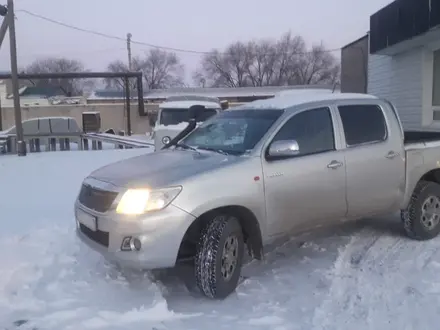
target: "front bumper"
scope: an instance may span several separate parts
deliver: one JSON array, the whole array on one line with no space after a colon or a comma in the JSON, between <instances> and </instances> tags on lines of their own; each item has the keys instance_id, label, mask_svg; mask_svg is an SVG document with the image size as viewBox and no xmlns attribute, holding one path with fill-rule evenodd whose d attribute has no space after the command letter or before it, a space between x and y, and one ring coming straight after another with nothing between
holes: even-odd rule
<instances>
[{"instance_id":1,"label":"front bumper","mask_svg":"<svg viewBox=\"0 0 440 330\"><path fill-rule=\"evenodd\" d=\"M78 237L87 245L100 253L108 260L124 267L140 269L155 269L172 267L175 265L180 245L186 231L195 219L192 215L171 204L163 210L155 212L134 218L120 215L113 211L104 214L95 212L85 207L77 200L75 204L75 213ZM78 209L79 209L97 218L97 232L86 230L80 224L78 220ZM121 250L121 245L125 237L134 237L139 239L142 244L139 251L125 251Z\"/></svg>"}]
</instances>

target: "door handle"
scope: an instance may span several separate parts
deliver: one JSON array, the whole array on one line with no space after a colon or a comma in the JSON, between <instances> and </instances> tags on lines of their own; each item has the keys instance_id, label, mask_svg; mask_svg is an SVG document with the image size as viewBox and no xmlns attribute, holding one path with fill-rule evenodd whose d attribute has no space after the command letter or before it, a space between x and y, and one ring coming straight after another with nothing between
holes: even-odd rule
<instances>
[{"instance_id":1,"label":"door handle","mask_svg":"<svg viewBox=\"0 0 440 330\"><path fill-rule=\"evenodd\" d=\"M389 159L392 159L398 156L399 156L399 154L393 151L389 151L385 157Z\"/></svg>"},{"instance_id":2,"label":"door handle","mask_svg":"<svg viewBox=\"0 0 440 330\"><path fill-rule=\"evenodd\" d=\"M331 169L336 169L342 166L343 164L344 163L334 160L328 164L327 167Z\"/></svg>"}]
</instances>

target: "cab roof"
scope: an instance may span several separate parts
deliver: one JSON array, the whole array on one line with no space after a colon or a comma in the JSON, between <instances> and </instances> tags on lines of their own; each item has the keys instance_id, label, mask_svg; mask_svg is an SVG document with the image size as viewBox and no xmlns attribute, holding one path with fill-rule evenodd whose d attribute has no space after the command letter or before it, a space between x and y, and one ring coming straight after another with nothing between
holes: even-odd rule
<instances>
[{"instance_id":1,"label":"cab roof","mask_svg":"<svg viewBox=\"0 0 440 330\"><path fill-rule=\"evenodd\" d=\"M171 108L176 109L188 109L192 106L195 105L199 105L203 106L208 109L221 109L221 105L219 103L206 101L188 100L183 100L179 101L166 101L160 104L159 107L161 109L167 108L167 109Z\"/></svg>"},{"instance_id":2,"label":"cab roof","mask_svg":"<svg viewBox=\"0 0 440 330\"><path fill-rule=\"evenodd\" d=\"M254 109L285 109L296 106L303 105L311 103L340 100L369 100L378 99L377 97L368 94L354 93L324 93L309 91L307 92L301 92L278 96L268 99L255 101L232 108L229 110Z\"/></svg>"}]
</instances>

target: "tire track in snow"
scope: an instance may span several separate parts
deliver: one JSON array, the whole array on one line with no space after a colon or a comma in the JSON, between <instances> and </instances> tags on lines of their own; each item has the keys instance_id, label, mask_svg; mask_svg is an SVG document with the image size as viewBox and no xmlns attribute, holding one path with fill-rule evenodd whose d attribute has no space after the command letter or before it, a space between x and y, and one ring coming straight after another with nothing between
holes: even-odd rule
<instances>
[{"instance_id":1,"label":"tire track in snow","mask_svg":"<svg viewBox=\"0 0 440 330\"><path fill-rule=\"evenodd\" d=\"M333 269L328 275L331 282L327 297L315 311L312 321L315 329L326 330L335 329L381 329L400 328L404 329L423 328L432 328L432 319L437 319L440 311L438 307L439 297L430 293L430 288L438 287L437 272L435 265L440 258L437 252L440 247L439 239L426 242L413 241L403 237L384 236L371 229L363 229L343 248L341 248ZM416 308L420 308L420 314L414 313Z\"/></svg>"}]
</instances>

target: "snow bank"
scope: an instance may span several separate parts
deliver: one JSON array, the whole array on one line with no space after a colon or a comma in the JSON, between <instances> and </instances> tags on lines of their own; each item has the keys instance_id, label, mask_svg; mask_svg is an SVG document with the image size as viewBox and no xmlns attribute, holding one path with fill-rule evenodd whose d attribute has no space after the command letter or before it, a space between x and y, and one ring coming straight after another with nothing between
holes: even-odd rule
<instances>
[{"instance_id":1,"label":"snow bank","mask_svg":"<svg viewBox=\"0 0 440 330\"><path fill-rule=\"evenodd\" d=\"M149 273L121 270L105 262L102 257L77 241L74 234L73 203L83 178L93 170L108 163L147 152L145 149L30 154L26 157L0 156L0 207L1 213L0 248L0 329L51 330L102 329L109 330L141 329L290 330L341 330L436 329L439 320L440 268L440 239L423 242L412 241L402 236L399 219L391 218L359 222L299 237L268 248L263 262L252 261L244 267L242 280L236 292L223 301L213 301L203 298L190 281L182 280L184 270L179 268L160 277ZM192 279L193 271L189 266L187 276Z\"/></svg>"},{"instance_id":2,"label":"snow bank","mask_svg":"<svg viewBox=\"0 0 440 330\"><path fill-rule=\"evenodd\" d=\"M169 311L158 287L143 273L124 272L105 262L101 256L91 251L77 240L74 233L73 204L83 178L96 168L111 162L145 153L145 149L30 154L25 158L14 156L4 156L0 158L1 177L0 194L0 209L2 213L2 228L0 236L0 330L18 320L22 320L26 326L42 329L95 328L119 325L122 330L127 324L136 320L154 326L165 320L182 318L179 314Z\"/></svg>"}]
</instances>

